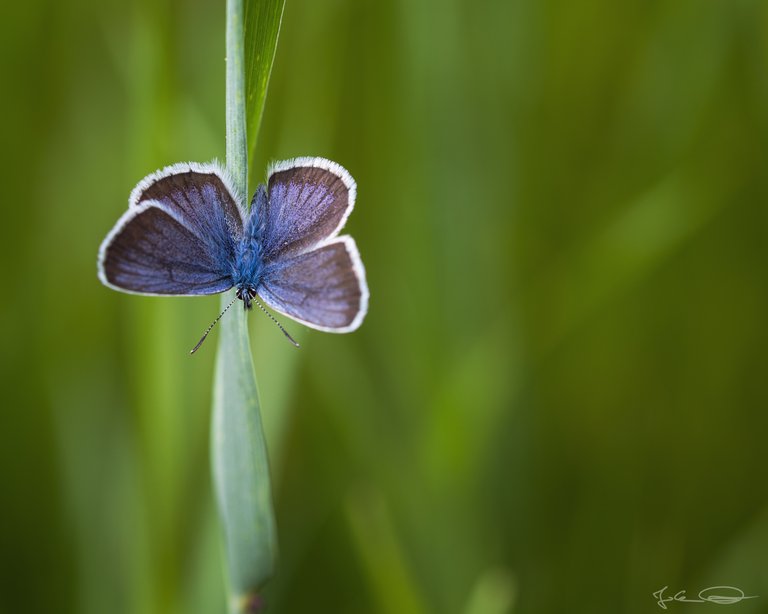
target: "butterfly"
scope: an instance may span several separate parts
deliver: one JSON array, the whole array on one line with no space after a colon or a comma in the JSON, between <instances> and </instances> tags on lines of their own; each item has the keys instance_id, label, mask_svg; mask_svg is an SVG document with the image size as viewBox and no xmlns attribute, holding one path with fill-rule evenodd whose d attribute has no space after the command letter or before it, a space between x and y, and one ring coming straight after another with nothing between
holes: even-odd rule
<instances>
[{"instance_id":1,"label":"butterfly","mask_svg":"<svg viewBox=\"0 0 768 614\"><path fill-rule=\"evenodd\" d=\"M358 329L367 313L369 294L365 272L355 241L349 236L338 236L355 204L356 185L350 174L336 162L317 157L302 157L275 163L269 168L266 185L258 185L248 213L243 209L242 200L228 172L217 163L178 163L151 174L139 182L130 195L129 207L102 242L98 257L98 277L104 285L123 292L156 296L193 296L217 294L236 288L236 296L207 330L193 352L197 350L220 317L238 298L248 310L255 303L270 316L293 343L298 345L260 303L309 327L327 332L344 333Z\"/></svg>"}]
</instances>

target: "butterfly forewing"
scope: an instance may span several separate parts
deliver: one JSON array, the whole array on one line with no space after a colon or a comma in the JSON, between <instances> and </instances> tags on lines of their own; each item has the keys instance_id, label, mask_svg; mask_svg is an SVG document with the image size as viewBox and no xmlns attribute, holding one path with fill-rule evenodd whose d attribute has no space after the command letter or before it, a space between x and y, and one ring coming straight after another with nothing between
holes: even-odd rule
<instances>
[{"instance_id":1,"label":"butterfly forewing","mask_svg":"<svg viewBox=\"0 0 768 614\"><path fill-rule=\"evenodd\" d=\"M256 213L262 226L262 255L267 263L299 254L310 250L322 242L335 237L343 226L353 207L356 195L356 184L344 167L322 158L298 158L275 164L270 171L267 184L268 198L262 201L262 205Z\"/></svg>"},{"instance_id":2,"label":"butterfly forewing","mask_svg":"<svg viewBox=\"0 0 768 614\"><path fill-rule=\"evenodd\" d=\"M242 236L243 217L234 195L234 191L227 173L215 164L180 163L152 174L140 182L131 194L130 207L137 206L146 201L159 202L171 213L204 241L215 240L228 236L237 239Z\"/></svg>"}]
</instances>

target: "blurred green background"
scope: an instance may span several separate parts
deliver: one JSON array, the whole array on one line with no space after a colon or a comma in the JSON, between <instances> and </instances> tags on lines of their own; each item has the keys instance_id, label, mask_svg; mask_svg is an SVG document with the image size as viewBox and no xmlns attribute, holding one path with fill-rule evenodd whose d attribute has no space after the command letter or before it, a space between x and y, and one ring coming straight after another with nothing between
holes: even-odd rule
<instances>
[{"instance_id":1,"label":"blurred green background","mask_svg":"<svg viewBox=\"0 0 768 614\"><path fill-rule=\"evenodd\" d=\"M348 225L362 252L372 292L370 313L360 332L347 336L325 335L285 322L304 346L297 352L261 313L251 315L252 341L271 458L282 557L267 596L271 612L503 614L507 612L657 612L651 593L729 584L759 597L733 606L738 613L768 612L768 392L766 388L768 285L768 4L762 0L399 0L288 0L255 165L298 155L323 155L346 165L359 184L358 205ZM224 157L224 2L66 0L4 4L0 35L2 147L2 410L0 414L0 613L224 613L222 559L209 475L208 430L215 341L192 358L187 353L217 312L218 298L160 299L120 295L97 283L97 246L125 208L131 187L145 174L172 162ZM670 609L708 613L718 606L670 604Z\"/></svg>"}]
</instances>

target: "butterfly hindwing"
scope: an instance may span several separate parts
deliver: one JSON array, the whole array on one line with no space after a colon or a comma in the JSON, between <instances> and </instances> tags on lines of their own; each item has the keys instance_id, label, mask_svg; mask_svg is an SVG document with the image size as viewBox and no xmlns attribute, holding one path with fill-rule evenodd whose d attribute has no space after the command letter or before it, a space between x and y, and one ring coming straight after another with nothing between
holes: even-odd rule
<instances>
[{"instance_id":1,"label":"butterfly hindwing","mask_svg":"<svg viewBox=\"0 0 768 614\"><path fill-rule=\"evenodd\" d=\"M369 294L364 269L354 239L345 236L333 239L315 249L267 266L262 281L257 290L264 302L277 311L313 328L329 332L345 333L358 329L367 311Z\"/></svg>"}]
</instances>

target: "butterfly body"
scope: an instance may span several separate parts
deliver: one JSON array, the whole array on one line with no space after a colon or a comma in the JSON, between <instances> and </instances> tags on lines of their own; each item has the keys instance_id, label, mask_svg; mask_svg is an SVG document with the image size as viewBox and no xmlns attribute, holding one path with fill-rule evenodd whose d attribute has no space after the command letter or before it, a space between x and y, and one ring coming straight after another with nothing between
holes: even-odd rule
<instances>
[{"instance_id":1,"label":"butterfly body","mask_svg":"<svg viewBox=\"0 0 768 614\"><path fill-rule=\"evenodd\" d=\"M226 171L214 164L178 164L149 175L132 191L129 207L102 244L98 263L99 277L106 286L129 293L184 296L214 294L233 288L247 310L258 295L271 308L311 327L328 332L350 332L359 326L367 311L368 291L364 270L353 238L338 235L354 204L357 189L349 173L340 166L322 158L299 158L272 165L266 184L258 188L246 213Z\"/></svg>"},{"instance_id":2,"label":"butterfly body","mask_svg":"<svg viewBox=\"0 0 768 614\"><path fill-rule=\"evenodd\" d=\"M255 291L261 281L264 268L262 251L261 226L257 209L252 208L245 229L242 239L237 243L232 270L232 283L238 290L238 294L246 295L248 290ZM263 190L263 186L259 186L259 191Z\"/></svg>"}]
</instances>

